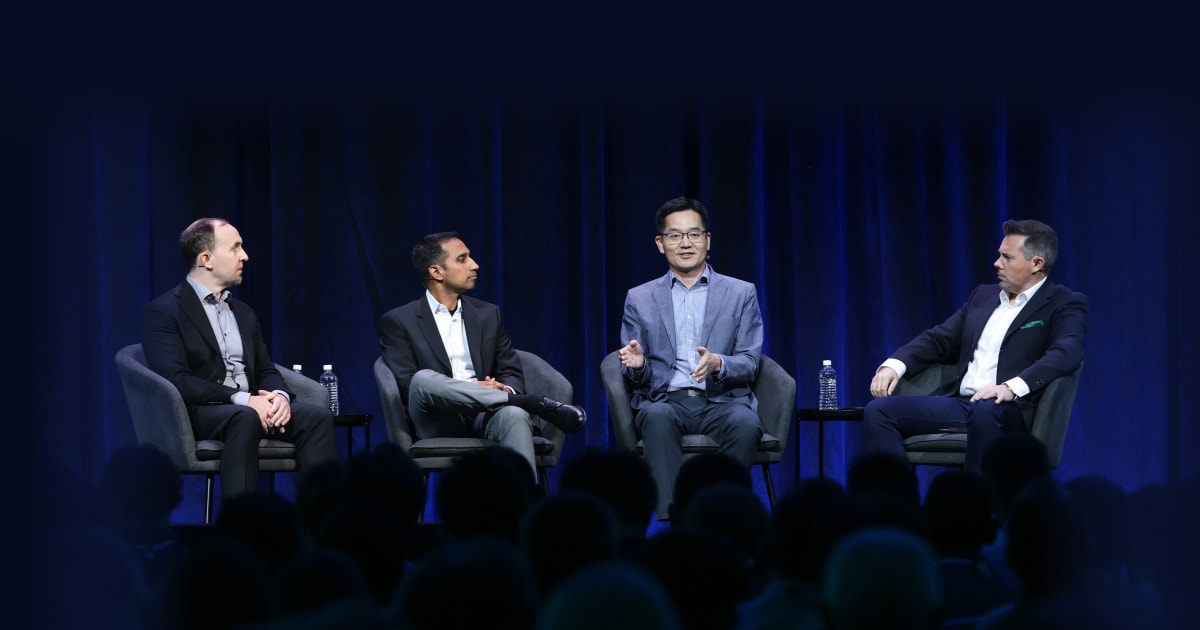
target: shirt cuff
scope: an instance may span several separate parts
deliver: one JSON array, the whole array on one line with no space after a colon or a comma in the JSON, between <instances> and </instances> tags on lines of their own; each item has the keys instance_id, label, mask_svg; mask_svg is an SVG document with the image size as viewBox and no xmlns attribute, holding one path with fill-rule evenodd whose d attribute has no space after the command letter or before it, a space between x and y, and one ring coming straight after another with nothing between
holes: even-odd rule
<instances>
[{"instance_id":1,"label":"shirt cuff","mask_svg":"<svg viewBox=\"0 0 1200 630\"><path fill-rule=\"evenodd\" d=\"M247 406L249 403L250 398L250 394L247 392L238 391L232 395L231 402L238 405Z\"/></svg>"},{"instance_id":2,"label":"shirt cuff","mask_svg":"<svg viewBox=\"0 0 1200 630\"><path fill-rule=\"evenodd\" d=\"M289 404L292 402L290 396L286 391L280 390L273 390L273 393L276 393L283 396L289 403Z\"/></svg>"},{"instance_id":3,"label":"shirt cuff","mask_svg":"<svg viewBox=\"0 0 1200 630\"><path fill-rule=\"evenodd\" d=\"M727 363L724 355L716 354L721 360L721 366L718 371L714 376L715 380L719 381L723 380L726 376L727 372L726 367Z\"/></svg>"},{"instance_id":4,"label":"shirt cuff","mask_svg":"<svg viewBox=\"0 0 1200 630\"><path fill-rule=\"evenodd\" d=\"M893 358L889 358L883 362L880 367L889 367L896 371L899 378L903 378L907 370L906 366L903 362Z\"/></svg>"},{"instance_id":5,"label":"shirt cuff","mask_svg":"<svg viewBox=\"0 0 1200 630\"><path fill-rule=\"evenodd\" d=\"M1030 389L1026 382L1021 377L1015 377L1003 383L1009 387L1018 398L1026 396L1030 393Z\"/></svg>"}]
</instances>

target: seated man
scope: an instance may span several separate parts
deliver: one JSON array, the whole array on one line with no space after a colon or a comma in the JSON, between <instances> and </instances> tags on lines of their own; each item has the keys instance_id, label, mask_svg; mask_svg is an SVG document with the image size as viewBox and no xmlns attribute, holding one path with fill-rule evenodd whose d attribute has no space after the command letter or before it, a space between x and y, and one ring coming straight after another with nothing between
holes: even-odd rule
<instances>
[{"instance_id":1,"label":"seated man","mask_svg":"<svg viewBox=\"0 0 1200 630\"><path fill-rule=\"evenodd\" d=\"M220 468L222 500L256 489L258 473L258 444L266 436L296 444L298 465L303 470L337 458L333 419L330 409L293 401L266 348L258 320L250 306L232 297L230 289L242 283L244 263L249 259L237 229L223 219L205 218L195 221L180 234L180 251L189 270L186 280L144 306L142 344L148 367L176 386L186 404L196 440L223 440Z\"/></svg>"},{"instance_id":2,"label":"seated man","mask_svg":"<svg viewBox=\"0 0 1200 630\"><path fill-rule=\"evenodd\" d=\"M644 442L644 455L657 485L659 520L668 518L675 484L682 461L681 439L684 434L707 434L720 444L720 451L749 469L754 463L762 428L751 386L757 377L763 339L763 323L754 284L716 273L706 261L711 240L708 211L699 200L681 197L665 202L656 212L656 245L670 267L666 274L627 291L621 333L626 345L619 350L623 375L633 391L632 401L637 429Z\"/></svg>"},{"instance_id":3,"label":"seated man","mask_svg":"<svg viewBox=\"0 0 1200 630\"><path fill-rule=\"evenodd\" d=\"M480 437L492 440L523 455L537 479L531 413L541 417L568 433L580 430L587 420L583 408L534 394L525 394L522 366L501 321L498 306L462 295L475 287L479 265L471 258L469 249L454 231L426 235L413 249L412 262L426 289L424 296L384 314L378 323L382 357L396 378L400 394L419 439L443 437Z\"/></svg>"},{"instance_id":4,"label":"seated man","mask_svg":"<svg viewBox=\"0 0 1200 630\"><path fill-rule=\"evenodd\" d=\"M1047 280L1058 254L1058 237L1050 226L1034 220L1008 220L1003 225L1004 237L995 263L999 285L981 285L974 290L965 304L942 324L925 331L897 351L878 368L869 386L873 399L864 409L864 434L867 451L885 451L904 456L903 439L913 435L939 432L943 429L965 429L968 436L965 470L980 473L983 452L991 441L1005 432L1030 430L1034 410L1042 388L1055 378L1073 373L1082 363L1088 308L1088 297ZM890 397L900 379L909 371L915 373L940 363L957 363L959 378L936 396Z\"/></svg>"}]
</instances>

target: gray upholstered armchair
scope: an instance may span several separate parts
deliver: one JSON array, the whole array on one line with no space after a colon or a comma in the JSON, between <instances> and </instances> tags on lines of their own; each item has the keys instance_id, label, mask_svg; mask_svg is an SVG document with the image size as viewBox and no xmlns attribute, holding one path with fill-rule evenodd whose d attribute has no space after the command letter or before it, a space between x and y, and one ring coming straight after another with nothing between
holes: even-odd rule
<instances>
[{"instance_id":1,"label":"gray upholstered armchair","mask_svg":"<svg viewBox=\"0 0 1200 630\"><path fill-rule=\"evenodd\" d=\"M211 523L213 508L213 480L219 469L219 461L224 445L221 441L195 439L184 402L175 386L147 366L141 344L132 344L122 348L115 354L115 361L131 414L139 444L152 444L167 454L181 474L204 474L207 480L206 489L205 523ZM269 473L296 471L295 447L287 442L263 438L259 445L260 471ZM329 407L328 394L321 384L276 363L276 368L297 401Z\"/></svg>"},{"instance_id":2,"label":"gray upholstered armchair","mask_svg":"<svg viewBox=\"0 0 1200 630\"><path fill-rule=\"evenodd\" d=\"M380 356L374 363L374 373L381 400L389 439L402 447L425 473L428 482L428 473L448 470L458 458L468 453L499 445L488 439L466 437L417 439L413 425L405 410L395 376ZM538 355L518 349L516 352L521 362L527 391L536 393L566 403L572 402L573 386L561 373ZM559 428L534 415L537 426L534 437L534 446L539 483L544 493L549 494L549 485L546 470L556 465L560 457L565 435Z\"/></svg>"},{"instance_id":3,"label":"gray upholstered armchair","mask_svg":"<svg viewBox=\"0 0 1200 630\"><path fill-rule=\"evenodd\" d=\"M1053 380L1043 390L1034 414L1031 434L1044 444L1051 467L1056 468L1060 463L1079 379L1082 368L1082 364L1073 373ZM912 436L903 441L909 463L916 465L934 465L961 468L965 462L967 435L963 433L939 433ZM893 395L902 396L927 395L944 385L955 381L957 377L956 366L951 364L938 364L913 375L906 374L897 386Z\"/></svg>"},{"instance_id":4,"label":"gray upholstered armchair","mask_svg":"<svg viewBox=\"0 0 1200 630\"><path fill-rule=\"evenodd\" d=\"M795 410L797 387L795 379L774 360L763 353L760 361L758 377L752 387L758 402L758 412L763 425L764 432L759 444L755 462L761 466L771 508L775 507L776 499L770 465L781 461ZM603 359L600 370L607 397L610 422L619 447L642 454L643 444L634 424L634 413L631 405L632 395L621 372L618 351L614 351ZM704 435L684 435L682 447L685 458L702 452L716 452L720 446L714 439Z\"/></svg>"}]
</instances>

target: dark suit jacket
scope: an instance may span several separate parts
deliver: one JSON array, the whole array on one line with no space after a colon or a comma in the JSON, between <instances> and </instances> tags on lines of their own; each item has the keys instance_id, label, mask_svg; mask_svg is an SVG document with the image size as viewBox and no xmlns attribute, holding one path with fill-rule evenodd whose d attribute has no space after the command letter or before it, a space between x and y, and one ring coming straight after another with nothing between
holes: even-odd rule
<instances>
[{"instance_id":1,"label":"dark suit jacket","mask_svg":"<svg viewBox=\"0 0 1200 630\"><path fill-rule=\"evenodd\" d=\"M189 283L185 281L144 306L142 340L143 350L149 367L176 386L186 405L229 404L237 390L223 385L226 369L217 340L202 303ZM238 325L242 342L250 391L288 391L268 352L258 320L250 306L232 297L227 301ZM288 396L294 400L294 395L289 391Z\"/></svg>"},{"instance_id":2,"label":"dark suit jacket","mask_svg":"<svg viewBox=\"0 0 1200 630\"><path fill-rule=\"evenodd\" d=\"M1087 296L1047 280L1015 319L1005 334L998 359L997 384L1018 376L1030 387L1030 394L1017 400L1025 415L1027 428L1031 422L1033 409L1045 385L1055 378L1073 373L1082 363L1089 303ZM996 283L977 287L963 306L940 325L926 330L891 356L903 362L909 372L917 373L936 363L956 364L958 379L935 394L956 395L986 323L998 304L1000 288Z\"/></svg>"},{"instance_id":3,"label":"dark suit jacket","mask_svg":"<svg viewBox=\"0 0 1200 630\"><path fill-rule=\"evenodd\" d=\"M430 369L453 377L449 358L426 297L423 293L420 298L403 306L390 310L381 317L378 324L382 357L396 378L402 400L407 411L410 381L413 375L421 369ZM462 295L463 324L466 332L468 346L477 379L482 380L489 376L512 388L518 394L524 393L523 373L520 361L503 326L499 309L496 305Z\"/></svg>"}]
</instances>

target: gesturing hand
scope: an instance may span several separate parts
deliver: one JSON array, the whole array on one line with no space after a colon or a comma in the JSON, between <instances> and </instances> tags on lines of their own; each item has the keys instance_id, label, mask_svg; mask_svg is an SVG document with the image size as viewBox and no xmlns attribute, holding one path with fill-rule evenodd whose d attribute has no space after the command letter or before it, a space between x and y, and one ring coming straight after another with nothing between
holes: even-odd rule
<instances>
[{"instance_id":1,"label":"gesturing hand","mask_svg":"<svg viewBox=\"0 0 1200 630\"><path fill-rule=\"evenodd\" d=\"M637 340L631 340L628 344L620 349L619 353L621 364L627 368L636 370L642 368L645 363L644 353Z\"/></svg>"},{"instance_id":2,"label":"gesturing hand","mask_svg":"<svg viewBox=\"0 0 1200 630\"><path fill-rule=\"evenodd\" d=\"M721 355L709 352L705 347L700 346L696 348L699 355L699 360L691 376L696 382L703 382L708 375L717 373L721 369L723 362Z\"/></svg>"}]
</instances>

